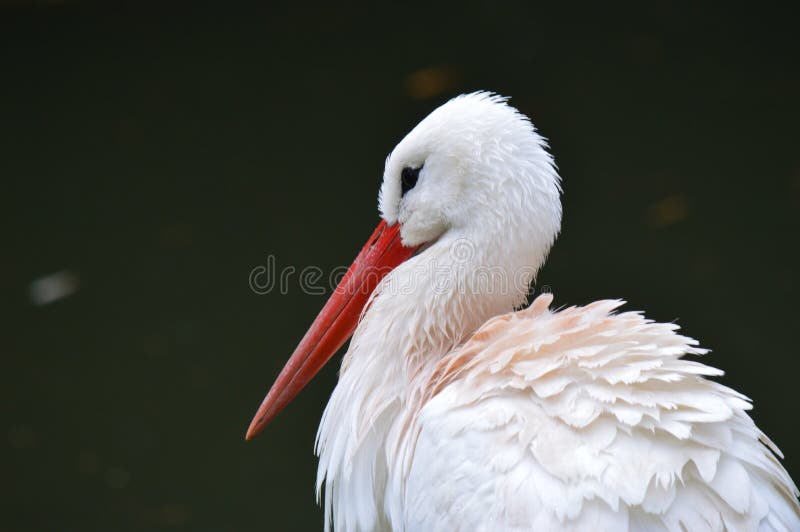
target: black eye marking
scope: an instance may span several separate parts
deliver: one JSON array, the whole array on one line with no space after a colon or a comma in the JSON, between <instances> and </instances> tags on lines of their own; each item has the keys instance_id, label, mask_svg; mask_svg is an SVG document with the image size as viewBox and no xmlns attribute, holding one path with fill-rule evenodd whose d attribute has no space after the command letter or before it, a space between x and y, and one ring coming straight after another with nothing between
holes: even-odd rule
<instances>
[{"instance_id":1,"label":"black eye marking","mask_svg":"<svg viewBox=\"0 0 800 532\"><path fill-rule=\"evenodd\" d=\"M402 192L401 196L403 196L416 185L418 180L420 171L422 170L422 166L416 168L406 167L402 169L401 176L401 186Z\"/></svg>"}]
</instances>

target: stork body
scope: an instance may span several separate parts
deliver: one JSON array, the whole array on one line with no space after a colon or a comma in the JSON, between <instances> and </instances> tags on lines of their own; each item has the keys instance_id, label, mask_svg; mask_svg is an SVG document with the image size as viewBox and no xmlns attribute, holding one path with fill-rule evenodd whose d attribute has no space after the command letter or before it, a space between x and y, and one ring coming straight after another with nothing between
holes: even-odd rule
<instances>
[{"instance_id":1,"label":"stork body","mask_svg":"<svg viewBox=\"0 0 800 532\"><path fill-rule=\"evenodd\" d=\"M781 454L746 414L751 404L744 396L707 378L723 373L683 356L704 354L693 339L678 334L676 325L650 322L637 312L616 312L622 301L603 301L553 312L550 294L541 295L526 309L517 311L560 228L560 182L544 143L528 120L495 96L479 93L455 98L431 114L400 143L388 158L379 202L384 225L395 228L399 237L377 231L342 283L352 292L366 264L390 262L393 268L375 287L357 326L318 433L318 494L324 493L325 525L338 531L671 530L800 530L797 489L775 456ZM267 397L247 436L261 429L289 400L352 331L340 322L353 319L353 296L343 295L343 312L327 305ZM407 253L388 259L401 243Z\"/></svg>"}]
</instances>

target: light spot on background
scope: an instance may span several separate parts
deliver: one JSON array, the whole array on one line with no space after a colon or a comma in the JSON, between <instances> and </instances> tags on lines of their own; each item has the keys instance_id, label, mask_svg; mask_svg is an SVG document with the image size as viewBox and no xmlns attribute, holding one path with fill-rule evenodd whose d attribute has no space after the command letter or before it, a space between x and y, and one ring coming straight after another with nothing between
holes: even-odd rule
<instances>
[{"instance_id":1,"label":"light spot on background","mask_svg":"<svg viewBox=\"0 0 800 532\"><path fill-rule=\"evenodd\" d=\"M673 195L665 198L650 206L647 212L647 219L650 224L655 227L666 227L677 223L683 220L688 216L689 208L689 203L686 197L679 195Z\"/></svg>"},{"instance_id":2,"label":"light spot on background","mask_svg":"<svg viewBox=\"0 0 800 532\"><path fill-rule=\"evenodd\" d=\"M189 512L185 505L171 503L163 505L160 512L161 520L162 524L175 526L184 524L188 520Z\"/></svg>"},{"instance_id":3,"label":"light spot on background","mask_svg":"<svg viewBox=\"0 0 800 532\"><path fill-rule=\"evenodd\" d=\"M449 66L437 66L420 69L410 74L406 79L405 83L407 92L413 99L420 100L425 100L455 89L458 81L458 74L455 69Z\"/></svg>"},{"instance_id":4,"label":"light spot on background","mask_svg":"<svg viewBox=\"0 0 800 532\"><path fill-rule=\"evenodd\" d=\"M37 306L41 306L49 304L69 296L78 291L79 287L79 280L77 274L68 270L63 270L58 272L38 278L31 282L29 286L29 299L31 303Z\"/></svg>"}]
</instances>

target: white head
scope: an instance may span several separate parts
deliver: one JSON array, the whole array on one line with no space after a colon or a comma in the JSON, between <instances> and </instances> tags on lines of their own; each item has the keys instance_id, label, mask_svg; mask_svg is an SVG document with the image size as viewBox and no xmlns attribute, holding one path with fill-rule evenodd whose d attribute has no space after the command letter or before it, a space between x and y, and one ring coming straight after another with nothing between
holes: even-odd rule
<instances>
[{"instance_id":1,"label":"white head","mask_svg":"<svg viewBox=\"0 0 800 532\"><path fill-rule=\"evenodd\" d=\"M520 255L522 262L539 268L561 227L560 180L544 140L526 117L507 104L505 98L484 91L455 97L435 110L414 128L396 147L387 159L379 200L380 213L387 223L400 222L403 244L410 246L431 243L446 233L469 239L477 245L490 243L501 251Z\"/></svg>"}]
</instances>

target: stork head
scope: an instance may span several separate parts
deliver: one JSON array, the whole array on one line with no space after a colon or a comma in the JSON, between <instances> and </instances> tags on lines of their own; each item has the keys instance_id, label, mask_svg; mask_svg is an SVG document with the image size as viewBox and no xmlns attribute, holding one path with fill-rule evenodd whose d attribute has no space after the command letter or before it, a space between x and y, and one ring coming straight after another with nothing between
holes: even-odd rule
<instances>
[{"instance_id":1,"label":"stork head","mask_svg":"<svg viewBox=\"0 0 800 532\"><path fill-rule=\"evenodd\" d=\"M484 250L483 257L508 270L524 266L536 270L542 263L559 230L561 217L560 182L545 144L528 119L506 103L504 98L484 92L455 97L431 113L400 142L387 159L379 201L382 220L284 367L255 416L247 433L249 440L282 410L351 336L373 290L385 275L412 256L420 247L437 248L465 238Z\"/></svg>"},{"instance_id":2,"label":"stork head","mask_svg":"<svg viewBox=\"0 0 800 532\"><path fill-rule=\"evenodd\" d=\"M396 147L387 159L379 200L380 214L388 224L400 223L403 243L408 246L416 246L432 242L446 232L453 231L466 238L488 239L496 245L500 242L546 253L559 230L561 217L560 181L543 138L537 134L529 119L506 103L506 99L485 91L456 97L435 110L414 128Z\"/></svg>"}]
</instances>

